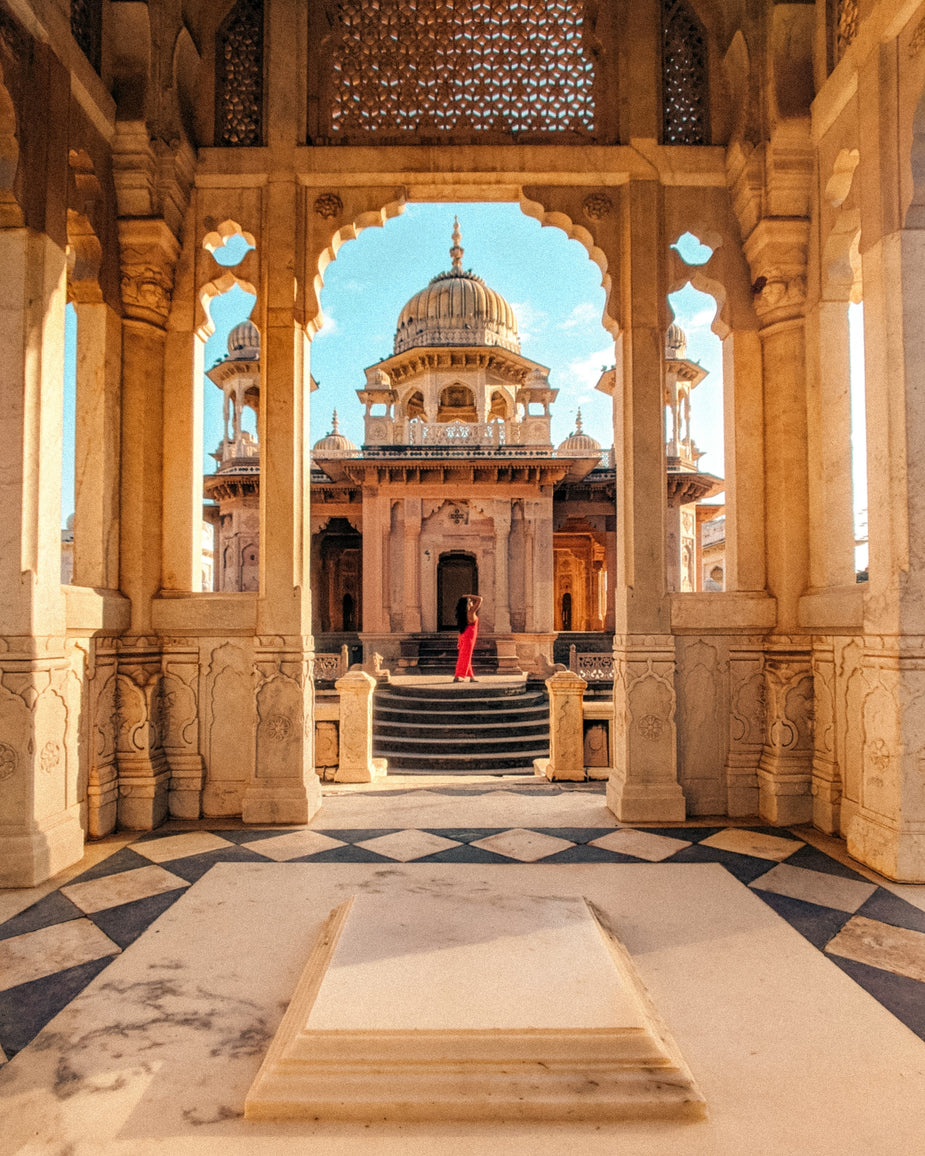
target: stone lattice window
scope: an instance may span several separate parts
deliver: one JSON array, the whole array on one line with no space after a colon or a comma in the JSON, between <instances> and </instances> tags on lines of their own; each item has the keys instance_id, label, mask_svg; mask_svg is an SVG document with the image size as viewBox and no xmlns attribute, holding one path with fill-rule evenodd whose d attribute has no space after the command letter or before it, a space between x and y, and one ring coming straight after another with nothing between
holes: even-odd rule
<instances>
[{"instance_id":1,"label":"stone lattice window","mask_svg":"<svg viewBox=\"0 0 925 1156\"><path fill-rule=\"evenodd\" d=\"M217 41L216 94L216 144L224 146L256 146L262 144L263 124L263 0L239 0L219 30Z\"/></svg>"},{"instance_id":2,"label":"stone lattice window","mask_svg":"<svg viewBox=\"0 0 925 1156\"><path fill-rule=\"evenodd\" d=\"M71 32L75 40L95 70L99 72L101 61L102 7L101 0L71 0L71 11L70 16Z\"/></svg>"},{"instance_id":3,"label":"stone lattice window","mask_svg":"<svg viewBox=\"0 0 925 1156\"><path fill-rule=\"evenodd\" d=\"M667 144L700 145L708 143L707 128L707 50L705 34L699 22L683 0L663 0L662 16L663 104L663 141Z\"/></svg>"},{"instance_id":4,"label":"stone lattice window","mask_svg":"<svg viewBox=\"0 0 925 1156\"><path fill-rule=\"evenodd\" d=\"M334 27L331 54L329 129L332 140L352 140L370 133L407 140L408 134L465 138L486 134L588 139L594 128L594 63L587 48L582 0L365 0L341 0L330 9Z\"/></svg>"},{"instance_id":5,"label":"stone lattice window","mask_svg":"<svg viewBox=\"0 0 925 1156\"><path fill-rule=\"evenodd\" d=\"M858 0L837 0L836 9L836 27L835 31L836 45L836 58L840 59L855 38L857 33L859 16L858 9Z\"/></svg>"}]
</instances>

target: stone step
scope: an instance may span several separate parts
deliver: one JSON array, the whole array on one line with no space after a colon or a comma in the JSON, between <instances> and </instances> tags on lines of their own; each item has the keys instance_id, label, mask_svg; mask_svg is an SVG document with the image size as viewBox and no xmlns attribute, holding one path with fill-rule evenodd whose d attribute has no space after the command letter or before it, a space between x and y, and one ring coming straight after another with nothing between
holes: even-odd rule
<instances>
[{"instance_id":1,"label":"stone step","mask_svg":"<svg viewBox=\"0 0 925 1156\"><path fill-rule=\"evenodd\" d=\"M441 683L436 685L408 685L392 684L379 688L374 695L373 756L388 759L390 771L405 773L470 773L476 770L494 774L530 772L534 759L549 757L548 705L544 689L529 689L521 682L506 685Z\"/></svg>"}]
</instances>

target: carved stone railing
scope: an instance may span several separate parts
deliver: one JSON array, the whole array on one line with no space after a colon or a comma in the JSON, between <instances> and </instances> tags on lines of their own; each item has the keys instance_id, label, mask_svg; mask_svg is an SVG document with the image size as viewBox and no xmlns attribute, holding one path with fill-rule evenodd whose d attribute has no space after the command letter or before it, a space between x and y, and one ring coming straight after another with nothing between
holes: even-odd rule
<instances>
[{"instance_id":1,"label":"carved stone railing","mask_svg":"<svg viewBox=\"0 0 925 1156\"><path fill-rule=\"evenodd\" d=\"M569 652L569 669L588 682L613 681L614 671L613 657L611 653L597 652L578 652L576 647L572 645Z\"/></svg>"},{"instance_id":2,"label":"carved stone railing","mask_svg":"<svg viewBox=\"0 0 925 1156\"><path fill-rule=\"evenodd\" d=\"M317 681L334 681L344 676L347 672L349 665L349 658L348 649L345 645L340 652L332 653L315 653L312 671L313 679Z\"/></svg>"},{"instance_id":3,"label":"carved stone railing","mask_svg":"<svg viewBox=\"0 0 925 1156\"><path fill-rule=\"evenodd\" d=\"M446 423L427 423L413 419L408 425L408 444L415 446L441 446L454 447L477 446L500 446L518 443L517 427L500 421L483 423L469 423L458 421Z\"/></svg>"}]
</instances>

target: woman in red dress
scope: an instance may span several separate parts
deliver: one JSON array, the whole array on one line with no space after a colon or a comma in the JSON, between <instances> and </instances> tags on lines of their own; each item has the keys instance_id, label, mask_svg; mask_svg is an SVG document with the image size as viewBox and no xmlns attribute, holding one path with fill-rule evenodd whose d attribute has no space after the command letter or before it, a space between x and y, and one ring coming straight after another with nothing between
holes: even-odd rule
<instances>
[{"instance_id":1,"label":"woman in red dress","mask_svg":"<svg viewBox=\"0 0 925 1156\"><path fill-rule=\"evenodd\" d=\"M453 682L459 682L467 680L475 681L472 665L472 657L478 633L478 610L483 602L479 595L470 594L459 599L456 608L456 615L458 631L458 658Z\"/></svg>"}]
</instances>

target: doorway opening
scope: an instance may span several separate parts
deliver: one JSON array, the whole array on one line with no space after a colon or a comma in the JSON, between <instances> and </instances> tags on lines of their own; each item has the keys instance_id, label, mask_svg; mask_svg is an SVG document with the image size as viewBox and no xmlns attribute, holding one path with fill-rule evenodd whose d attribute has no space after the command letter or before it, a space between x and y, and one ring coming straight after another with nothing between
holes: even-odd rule
<instances>
[{"instance_id":1,"label":"doorway opening","mask_svg":"<svg viewBox=\"0 0 925 1156\"><path fill-rule=\"evenodd\" d=\"M438 630L456 630L456 619L455 610L458 600L466 595L478 593L478 570L475 557L470 554L462 552L449 552L441 555L438 563L437 578L438 604Z\"/></svg>"}]
</instances>

